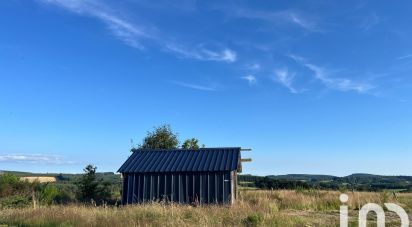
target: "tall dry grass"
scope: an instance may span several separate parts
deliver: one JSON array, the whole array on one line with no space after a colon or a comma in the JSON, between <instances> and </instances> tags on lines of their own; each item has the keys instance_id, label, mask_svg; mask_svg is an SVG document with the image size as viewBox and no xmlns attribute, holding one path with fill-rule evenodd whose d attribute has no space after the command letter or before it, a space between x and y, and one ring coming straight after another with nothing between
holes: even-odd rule
<instances>
[{"instance_id":1,"label":"tall dry grass","mask_svg":"<svg viewBox=\"0 0 412 227\"><path fill-rule=\"evenodd\" d=\"M9 209L0 211L0 224L15 226L136 226L339 226L339 192L317 191L313 190L305 191L293 191L281 190L279 191L242 191L237 202L232 206L201 206L197 207L177 204L169 205L159 203L120 207L94 207L78 205L42 207L35 209ZM357 209L363 204L370 202L381 204L385 202L395 202L411 212L412 208L412 194L404 194L378 193L357 192L348 194L350 198L349 203L352 226L356 226ZM399 220L393 215L389 219L389 226L399 224Z\"/></svg>"}]
</instances>

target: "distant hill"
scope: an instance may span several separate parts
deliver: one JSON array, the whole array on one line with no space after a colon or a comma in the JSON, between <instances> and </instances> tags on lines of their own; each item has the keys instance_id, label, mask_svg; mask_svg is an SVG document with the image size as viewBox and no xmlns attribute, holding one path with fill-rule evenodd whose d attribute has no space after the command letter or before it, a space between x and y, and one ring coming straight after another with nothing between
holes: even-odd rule
<instances>
[{"instance_id":1,"label":"distant hill","mask_svg":"<svg viewBox=\"0 0 412 227\"><path fill-rule=\"evenodd\" d=\"M272 175L266 176L275 179L291 180L308 181L314 181L312 180L321 181L325 181L332 180L337 177L329 175L319 175L301 174L289 174L285 175Z\"/></svg>"},{"instance_id":2,"label":"distant hill","mask_svg":"<svg viewBox=\"0 0 412 227\"><path fill-rule=\"evenodd\" d=\"M244 187L267 188L284 188L291 189L299 187L308 188L312 188L336 190L342 190L377 191L388 190L412 192L412 176L385 176L361 173L356 173L348 176L340 177L329 175L295 174L262 176L248 175L247 174L239 175L239 181ZM0 171L0 173L10 173L22 177L55 177L57 184L71 184L78 180L81 174L47 173L36 173L12 171ZM105 172L101 173L97 173L98 178L111 183L120 187L121 181L121 176L112 172Z\"/></svg>"},{"instance_id":3,"label":"distant hill","mask_svg":"<svg viewBox=\"0 0 412 227\"><path fill-rule=\"evenodd\" d=\"M55 178L57 183L73 183L79 179L79 177L83 174L78 174L56 173L34 173L28 172L10 171L0 170L0 174L3 173L8 173L21 177L51 177ZM119 185L121 182L121 176L112 172L97 172L96 174L98 178L105 181L110 183Z\"/></svg>"},{"instance_id":4,"label":"distant hill","mask_svg":"<svg viewBox=\"0 0 412 227\"><path fill-rule=\"evenodd\" d=\"M340 177L329 175L292 174L284 175L270 175L265 177L248 175L239 175L239 181L247 182L247 186L250 187L261 185L264 178L267 178L276 182L271 184L277 186L276 181L302 182L312 188L327 189L334 189L332 190L344 189L366 191L380 191L384 190L407 191L412 191L412 176L384 176L360 173L356 173L348 176ZM268 184L268 179L263 185Z\"/></svg>"}]
</instances>

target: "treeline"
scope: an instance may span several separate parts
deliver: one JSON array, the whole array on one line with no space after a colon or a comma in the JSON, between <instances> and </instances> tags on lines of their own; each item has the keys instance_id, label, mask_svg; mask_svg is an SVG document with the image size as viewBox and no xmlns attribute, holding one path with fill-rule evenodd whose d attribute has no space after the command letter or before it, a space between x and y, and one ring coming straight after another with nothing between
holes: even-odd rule
<instances>
[{"instance_id":1,"label":"treeline","mask_svg":"<svg viewBox=\"0 0 412 227\"><path fill-rule=\"evenodd\" d=\"M23 179L17 175L10 173L6 173L0 174L0 209L9 208L18 208L30 206L44 206L52 204L60 204L79 203L99 205L114 204L118 203L120 195L120 177L110 174L116 178L108 178L112 181L108 181L96 173L96 167L89 165L84 170L85 174L71 175L71 177L60 175L56 176L57 182L41 183L38 181L31 182Z\"/></svg>"},{"instance_id":2,"label":"treeline","mask_svg":"<svg viewBox=\"0 0 412 227\"><path fill-rule=\"evenodd\" d=\"M327 190L339 190L344 191L348 190L359 191L370 191L374 192L387 190L391 190L401 192L412 192L412 177L406 176L383 176L364 174L355 174L344 177L339 177L323 175L301 175L296 174L292 175L270 176L265 177L249 175L239 175L239 181L242 187L252 187L260 189L298 189L300 188L307 189L305 188Z\"/></svg>"},{"instance_id":3,"label":"treeline","mask_svg":"<svg viewBox=\"0 0 412 227\"><path fill-rule=\"evenodd\" d=\"M273 179L269 177L263 177L247 175L238 175L238 180L241 186L246 187L251 187L253 188L274 190L285 189L289 190L298 189L307 189L311 188L311 186L305 182L292 180L280 179Z\"/></svg>"}]
</instances>

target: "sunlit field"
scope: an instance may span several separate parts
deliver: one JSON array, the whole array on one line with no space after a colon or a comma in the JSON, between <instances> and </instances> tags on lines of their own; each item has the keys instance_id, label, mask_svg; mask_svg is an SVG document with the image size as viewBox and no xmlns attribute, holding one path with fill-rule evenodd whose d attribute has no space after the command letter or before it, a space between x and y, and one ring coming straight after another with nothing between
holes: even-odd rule
<instances>
[{"instance_id":1,"label":"sunlit field","mask_svg":"<svg viewBox=\"0 0 412 227\"><path fill-rule=\"evenodd\" d=\"M299 190L293 191L282 190L276 191L260 191L248 190L241 191L237 202L232 206L197 206L173 204L163 204L159 203L120 207L100 207L76 205L40 207L36 209L30 208L0 210L0 225L11 226L143 226L247 226L339 226L339 208L341 204L339 200L340 192L334 191ZM365 192L347 192L350 198L348 202L350 210L350 226L357 226L357 211L364 203L373 202L381 205L386 202L393 202L399 204L410 214L412 213L412 193L401 193L383 192L379 193ZM398 226L400 221L395 214L386 212L387 226ZM369 223L374 223L375 219L371 214Z\"/></svg>"}]
</instances>

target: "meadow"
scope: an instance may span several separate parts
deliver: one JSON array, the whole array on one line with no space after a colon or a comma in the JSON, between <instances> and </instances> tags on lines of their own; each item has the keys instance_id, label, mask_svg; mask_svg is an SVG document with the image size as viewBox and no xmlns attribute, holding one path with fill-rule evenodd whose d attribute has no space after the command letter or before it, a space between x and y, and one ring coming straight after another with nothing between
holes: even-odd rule
<instances>
[{"instance_id":1,"label":"meadow","mask_svg":"<svg viewBox=\"0 0 412 227\"><path fill-rule=\"evenodd\" d=\"M13 208L0 210L0 226L126 226L339 226L339 208L341 204L338 196L342 193L337 191L303 190L241 190L237 202L231 206L225 205L201 206L157 203L131 206L105 206L65 205L54 205L34 208ZM350 226L358 226L357 221L358 210L364 203L373 202L381 205L386 202L393 202L402 206L412 217L412 193L376 192L346 192L350 198L348 202L350 219ZM400 221L394 213L386 212L387 226L399 226ZM368 223L372 226L376 221L372 214Z\"/></svg>"}]
</instances>

